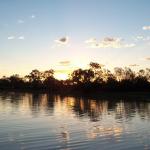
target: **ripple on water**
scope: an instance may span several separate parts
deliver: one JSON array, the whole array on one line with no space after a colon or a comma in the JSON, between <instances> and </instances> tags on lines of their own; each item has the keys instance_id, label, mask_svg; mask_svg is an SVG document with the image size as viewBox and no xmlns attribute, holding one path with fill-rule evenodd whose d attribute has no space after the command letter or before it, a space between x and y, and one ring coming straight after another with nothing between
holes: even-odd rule
<instances>
[{"instance_id":1,"label":"ripple on water","mask_svg":"<svg viewBox=\"0 0 150 150\"><path fill-rule=\"evenodd\" d=\"M82 149L89 150L93 149L110 150L108 149L115 150L132 150L134 149L139 150L143 149L147 150L150 149L150 121L150 107L150 103L146 102L133 100L134 101L125 101L121 100L116 101L100 100L91 100L86 98L64 97L56 96L52 96L45 94L17 93L16 92L4 94L0 93L0 149L5 150L9 149L14 150L21 149L34 150L41 149L39 150L60 149L68 150L75 149Z\"/></svg>"}]
</instances>

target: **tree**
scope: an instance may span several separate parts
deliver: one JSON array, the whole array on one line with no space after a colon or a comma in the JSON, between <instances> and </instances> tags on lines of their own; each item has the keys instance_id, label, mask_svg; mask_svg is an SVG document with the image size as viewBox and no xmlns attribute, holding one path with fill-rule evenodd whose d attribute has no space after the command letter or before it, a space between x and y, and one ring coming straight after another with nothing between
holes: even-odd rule
<instances>
[{"instance_id":1,"label":"tree","mask_svg":"<svg viewBox=\"0 0 150 150\"><path fill-rule=\"evenodd\" d=\"M81 70L83 69L78 69L74 71L73 72L71 75L71 79L73 83L73 84L77 84L86 83L92 82L92 81L94 77L94 73L91 69L87 69Z\"/></svg>"},{"instance_id":2,"label":"tree","mask_svg":"<svg viewBox=\"0 0 150 150\"><path fill-rule=\"evenodd\" d=\"M124 71L124 75L123 79L132 80L135 78L135 74L130 68L126 67L125 67Z\"/></svg>"},{"instance_id":3,"label":"tree","mask_svg":"<svg viewBox=\"0 0 150 150\"><path fill-rule=\"evenodd\" d=\"M52 69L48 70L47 70L42 73L42 80L46 80L48 78L54 78L54 70Z\"/></svg>"},{"instance_id":4,"label":"tree","mask_svg":"<svg viewBox=\"0 0 150 150\"><path fill-rule=\"evenodd\" d=\"M104 78L104 72L102 68L102 65L99 64L94 62L91 62L89 65L91 70L94 72L94 76L93 81L96 83L102 83Z\"/></svg>"},{"instance_id":5,"label":"tree","mask_svg":"<svg viewBox=\"0 0 150 150\"><path fill-rule=\"evenodd\" d=\"M123 79L124 75L124 70L123 69L119 67L115 67L114 70L114 75L115 75L117 80L120 81Z\"/></svg>"},{"instance_id":6,"label":"tree","mask_svg":"<svg viewBox=\"0 0 150 150\"><path fill-rule=\"evenodd\" d=\"M36 70L32 70L32 72L28 75L24 77L27 78L29 80L30 86L30 87L34 88L38 88L38 89L42 87L42 74L39 70L35 69Z\"/></svg>"},{"instance_id":7,"label":"tree","mask_svg":"<svg viewBox=\"0 0 150 150\"><path fill-rule=\"evenodd\" d=\"M32 72L28 75L25 77L28 78L29 82L40 81L42 78L42 74L39 70L35 69L36 70L32 70Z\"/></svg>"}]
</instances>

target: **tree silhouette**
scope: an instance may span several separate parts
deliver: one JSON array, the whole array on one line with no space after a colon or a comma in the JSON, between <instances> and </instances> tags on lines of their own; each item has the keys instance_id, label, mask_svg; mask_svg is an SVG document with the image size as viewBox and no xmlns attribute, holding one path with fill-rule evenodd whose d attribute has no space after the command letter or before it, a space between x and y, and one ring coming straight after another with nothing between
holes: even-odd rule
<instances>
[{"instance_id":1,"label":"tree silhouette","mask_svg":"<svg viewBox=\"0 0 150 150\"><path fill-rule=\"evenodd\" d=\"M11 90L13 89L40 90L45 90L53 92L58 91L64 92L67 91L71 91L69 92L76 91L87 91L91 92L96 91L146 91L150 90L150 69L148 68L139 70L138 72L135 72L128 67L122 68L118 67L114 68L114 72L113 73L109 70L104 68L104 66L95 62L91 62L89 65L89 68L85 69L80 68L72 72L67 80L59 80L55 79L54 75L55 71L53 69L47 70L42 72L36 69L32 70L29 74L24 77L23 78L16 74L9 77L3 76L0 80L0 89L7 89Z\"/></svg>"}]
</instances>

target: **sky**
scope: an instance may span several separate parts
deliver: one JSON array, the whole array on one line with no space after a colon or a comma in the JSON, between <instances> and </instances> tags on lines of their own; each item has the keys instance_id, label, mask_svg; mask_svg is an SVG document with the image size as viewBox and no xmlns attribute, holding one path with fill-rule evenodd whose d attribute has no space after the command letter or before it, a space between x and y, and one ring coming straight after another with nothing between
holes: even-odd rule
<instances>
[{"instance_id":1,"label":"sky","mask_svg":"<svg viewBox=\"0 0 150 150\"><path fill-rule=\"evenodd\" d=\"M8 76L12 74L19 74L22 76L26 75L34 69L38 69L41 71L52 69L56 70L56 78L63 79L67 78L67 74L73 70L79 68L86 68L91 61L105 65L106 68L111 69L115 67L124 67L126 66L136 70L142 68L150 67L150 0L69 0L1 0L0 3L0 76L4 75Z\"/></svg>"}]
</instances>

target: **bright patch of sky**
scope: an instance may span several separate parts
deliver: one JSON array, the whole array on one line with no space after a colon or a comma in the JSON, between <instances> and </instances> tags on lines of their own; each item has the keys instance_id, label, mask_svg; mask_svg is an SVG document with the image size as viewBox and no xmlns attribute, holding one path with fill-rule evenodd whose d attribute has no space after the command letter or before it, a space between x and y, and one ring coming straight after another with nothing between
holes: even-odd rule
<instances>
[{"instance_id":1,"label":"bright patch of sky","mask_svg":"<svg viewBox=\"0 0 150 150\"><path fill-rule=\"evenodd\" d=\"M69 70L80 67L87 67L90 61L95 61L101 64L105 64L106 67L110 69L117 66L129 66L132 68L144 68L150 66L150 61L146 58L150 58L150 0L123 0L125 1L117 0L43 0L45 1L37 0L5 0L0 2L0 43L0 75L9 75L14 73L18 73L24 75L28 73L33 69L46 70L52 68L58 70ZM63 67L58 62L70 62L66 63Z\"/></svg>"}]
</instances>

